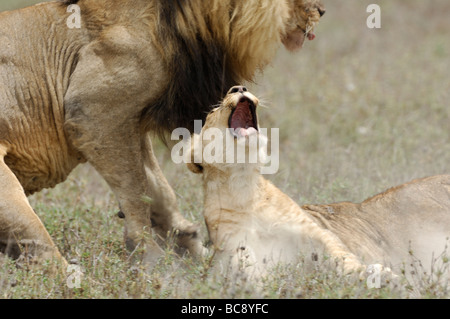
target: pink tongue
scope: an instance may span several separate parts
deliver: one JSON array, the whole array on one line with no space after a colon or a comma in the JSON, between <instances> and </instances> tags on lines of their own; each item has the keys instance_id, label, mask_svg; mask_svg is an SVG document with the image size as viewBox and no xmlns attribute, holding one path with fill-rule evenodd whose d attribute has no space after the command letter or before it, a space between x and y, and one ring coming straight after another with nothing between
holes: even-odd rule
<instances>
[{"instance_id":1,"label":"pink tongue","mask_svg":"<svg viewBox=\"0 0 450 319\"><path fill-rule=\"evenodd\" d=\"M239 136L240 136L244 137L249 136L257 132L256 128L250 127L248 129L242 128L237 128L235 131L235 133Z\"/></svg>"},{"instance_id":2,"label":"pink tongue","mask_svg":"<svg viewBox=\"0 0 450 319\"><path fill-rule=\"evenodd\" d=\"M315 37L316 37L314 33L310 32L307 34L307 36L310 41L315 39Z\"/></svg>"}]
</instances>

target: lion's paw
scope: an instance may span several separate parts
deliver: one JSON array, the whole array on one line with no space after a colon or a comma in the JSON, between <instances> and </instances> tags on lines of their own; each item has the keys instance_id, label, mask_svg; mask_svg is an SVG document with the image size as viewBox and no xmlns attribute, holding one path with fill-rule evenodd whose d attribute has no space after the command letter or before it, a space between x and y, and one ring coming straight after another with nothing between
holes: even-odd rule
<instances>
[{"instance_id":1,"label":"lion's paw","mask_svg":"<svg viewBox=\"0 0 450 319\"><path fill-rule=\"evenodd\" d=\"M386 286L392 282L397 280L398 276L393 273L391 269L380 264L372 264L367 266L364 272L364 277L365 277L368 288L380 288Z\"/></svg>"}]
</instances>

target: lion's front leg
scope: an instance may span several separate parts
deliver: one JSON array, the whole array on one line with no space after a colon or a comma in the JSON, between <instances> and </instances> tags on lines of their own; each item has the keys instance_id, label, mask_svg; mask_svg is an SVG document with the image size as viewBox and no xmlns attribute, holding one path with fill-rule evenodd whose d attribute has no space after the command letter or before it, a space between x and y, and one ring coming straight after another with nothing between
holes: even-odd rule
<instances>
[{"instance_id":1,"label":"lion's front leg","mask_svg":"<svg viewBox=\"0 0 450 319\"><path fill-rule=\"evenodd\" d=\"M117 119L116 123L104 123L105 119L97 114L91 117L87 112L74 111L80 106L73 105L67 109L65 128L69 139L106 181L116 195L121 211L125 214L126 232L126 246L131 251L137 248L144 248L146 261L153 262L162 254L162 250L153 239L151 235L151 204L145 201L143 197L154 197L145 171L143 151L138 125L131 119ZM120 126L128 127L125 135Z\"/></svg>"},{"instance_id":2,"label":"lion's front leg","mask_svg":"<svg viewBox=\"0 0 450 319\"><path fill-rule=\"evenodd\" d=\"M151 236L152 226L156 228L158 234L163 238L172 233L179 239L178 243L196 255L202 254L203 247L200 240L197 236L197 228L180 214L174 192L165 178L154 156L150 140L146 134L142 134L139 129L139 125L131 120L123 122L118 121L119 125L128 128L126 134L113 124L105 125L96 117L75 116L66 120L66 131L76 147L83 153L87 160L91 163L107 182L115 194L125 218L126 236L126 246L130 250L141 247L145 250L144 260L149 263L153 263L162 253L161 249Z\"/></svg>"},{"instance_id":3,"label":"lion's front leg","mask_svg":"<svg viewBox=\"0 0 450 319\"><path fill-rule=\"evenodd\" d=\"M64 98L65 121L64 128L68 140L100 174L107 182L115 194L125 218L126 230L126 244L128 249L145 248L144 258L151 262L156 260L163 252L151 236L151 205L143 200L144 196L153 197L146 173L144 156L145 148L141 143L140 114L151 96L156 95L159 89L157 85L150 86L154 81L145 70L158 66L157 62L150 59L129 58L128 52L134 49L133 39L126 29L120 29L120 34L129 36L127 44L117 45L113 42L116 37L104 37L104 42L94 41L80 51L78 63L70 78L70 83ZM114 30L110 30L112 35Z\"/></svg>"},{"instance_id":4,"label":"lion's front leg","mask_svg":"<svg viewBox=\"0 0 450 319\"><path fill-rule=\"evenodd\" d=\"M170 186L162 172L154 155L150 138L146 134L142 136L143 153L145 160L145 170L150 189L150 193L153 194L152 201L152 210L151 217L153 225L161 236L164 237L171 233L176 236L178 245L189 250L190 253L197 256L205 254L205 250L199 237L197 226L188 221L180 214L175 194L173 190Z\"/></svg>"},{"instance_id":5,"label":"lion's front leg","mask_svg":"<svg viewBox=\"0 0 450 319\"><path fill-rule=\"evenodd\" d=\"M117 116L117 121L105 123L105 119L95 112L79 111L80 105L70 105L67 109L65 128L69 138L74 145L94 167L107 182L115 194L125 218L126 230L126 245L129 250L144 246L145 252L144 260L152 264L162 254L162 250L151 236L152 226L156 228L158 234L164 238L171 233L177 236L179 245L186 248L195 255L203 253L203 247L197 235L197 229L194 225L183 218L179 211L175 195L161 171L153 154L150 140L147 135L141 132L138 121L134 119L124 119ZM124 134L123 126L127 128ZM146 198L151 198L150 203Z\"/></svg>"},{"instance_id":6,"label":"lion's front leg","mask_svg":"<svg viewBox=\"0 0 450 319\"><path fill-rule=\"evenodd\" d=\"M157 55L153 55L150 43L146 51L142 47L141 38L135 37L123 27L109 29L105 34L112 35L102 37L101 41L94 41L81 51L78 63L71 77L69 87L64 98L65 116L65 128L68 139L96 169L107 182L115 194L125 218L127 248L132 249L144 243L146 247L145 258L151 262L163 252L151 236L146 235L151 233L152 219L157 227L158 233L164 237L168 231L175 229L186 238L193 237L186 246L197 241L192 225L182 218L179 212L174 194L161 172L152 152L151 145L146 133L142 130L141 119L142 111L154 97L160 95L164 87L164 80L158 72L149 71L163 68ZM150 204L144 197L151 198ZM115 41L127 40L117 44ZM117 38L117 33L123 37Z\"/></svg>"}]
</instances>

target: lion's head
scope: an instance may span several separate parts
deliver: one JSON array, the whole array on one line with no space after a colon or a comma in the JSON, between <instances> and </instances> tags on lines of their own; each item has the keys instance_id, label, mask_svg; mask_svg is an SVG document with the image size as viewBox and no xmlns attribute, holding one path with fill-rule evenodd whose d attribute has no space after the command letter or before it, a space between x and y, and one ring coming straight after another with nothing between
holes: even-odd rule
<instances>
[{"instance_id":1,"label":"lion's head","mask_svg":"<svg viewBox=\"0 0 450 319\"><path fill-rule=\"evenodd\" d=\"M208 115L199 135L195 134L191 142L192 149L190 154L187 154L190 158L188 166L191 171L198 173L202 172L204 168L211 168L216 167L221 170L238 165L251 166L258 167L265 158L264 148L267 143L267 138L261 134L256 110L259 104L259 100L243 86L235 86L230 89L220 105L212 110Z\"/></svg>"},{"instance_id":2,"label":"lion's head","mask_svg":"<svg viewBox=\"0 0 450 319\"><path fill-rule=\"evenodd\" d=\"M235 86L230 89L220 105L220 106L211 111L208 115L203 129L206 130L213 127L221 130L225 132L227 129L232 136L237 139L245 138L253 134L257 133L259 129L256 111L259 103L258 99L253 94L249 92L245 86Z\"/></svg>"},{"instance_id":3,"label":"lion's head","mask_svg":"<svg viewBox=\"0 0 450 319\"><path fill-rule=\"evenodd\" d=\"M169 79L167 91L144 111L143 121L148 129L158 128L162 131L172 130L179 127L184 127L193 130L193 119L204 120L212 105L225 96L227 88L253 80L255 74L271 62L278 48L283 43L287 49L292 51L300 49L305 38L314 39L313 29L325 11L319 0L249 0L243 1L221 0L210 0L206 5L204 0L190 1L156 1L153 14L157 17L154 21L153 33L154 42L165 62Z\"/></svg>"},{"instance_id":4,"label":"lion's head","mask_svg":"<svg viewBox=\"0 0 450 319\"><path fill-rule=\"evenodd\" d=\"M287 20L285 33L282 36L282 42L288 50L293 51L300 49L302 46L306 37L310 40L315 39L315 34L313 33L315 25L319 22L320 18L325 13L325 9L320 1L312 0L290 0L290 10L289 19Z\"/></svg>"}]
</instances>

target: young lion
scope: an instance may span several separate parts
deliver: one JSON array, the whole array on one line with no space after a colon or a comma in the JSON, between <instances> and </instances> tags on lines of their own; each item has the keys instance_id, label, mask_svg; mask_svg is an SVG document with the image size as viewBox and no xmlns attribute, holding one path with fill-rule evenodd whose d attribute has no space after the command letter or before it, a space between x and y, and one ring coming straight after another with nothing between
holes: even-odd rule
<instances>
[{"instance_id":1,"label":"young lion","mask_svg":"<svg viewBox=\"0 0 450 319\"><path fill-rule=\"evenodd\" d=\"M234 142L232 146L244 146L246 158L250 158L252 139L258 139L260 150L264 150L266 138L260 134L256 113L258 99L240 85L231 89L220 105L209 114L200 135L194 135L191 145L193 149L190 155L192 159L203 158L201 162L187 164L193 172L203 173L204 189L204 214L211 241L223 261L231 260L233 266L262 274L271 266L279 262L292 262L302 254L308 260L311 255L315 261L323 253L335 261L344 273L374 269L382 269L380 263L390 267L399 266L402 261L406 261L411 250L425 263L434 253L436 257L444 249L446 237L450 236L450 175L436 176L410 182L373 197L360 204L347 203L299 206L260 174L261 160L255 163L236 161L238 152L233 151L234 163L229 163L230 137ZM224 152L221 157L214 153L215 162L207 158L207 150L219 151L218 142L222 143ZM384 268L383 274L390 273L390 268ZM374 267L365 268L369 264L378 264ZM264 152L259 151L260 160ZM211 147L214 142L217 147ZM222 134L217 134L218 129Z\"/></svg>"},{"instance_id":2,"label":"young lion","mask_svg":"<svg viewBox=\"0 0 450 319\"><path fill-rule=\"evenodd\" d=\"M191 163L187 166L194 172L203 173L205 199L204 200L204 215L211 241L224 262L230 259L233 267L244 268L248 273L253 272L263 274L267 268L281 261L293 261L301 255L311 255L316 258L318 252L324 251L339 262L344 272L363 270L364 267L356 256L350 252L338 237L330 231L320 226L293 201L259 173L260 164L232 164L208 163L205 158L201 163ZM266 143L266 138L258 134L259 129L256 114L258 99L243 86L232 87L221 105L209 114L200 135L194 136L192 158L196 157L215 141L206 141L205 134L210 129L220 129L225 146L226 135L231 134L236 144L243 143L246 155L250 156L249 139L258 137L259 143ZM226 162L226 153L230 150L224 148L223 158ZM238 155L237 149L235 159Z\"/></svg>"}]
</instances>

